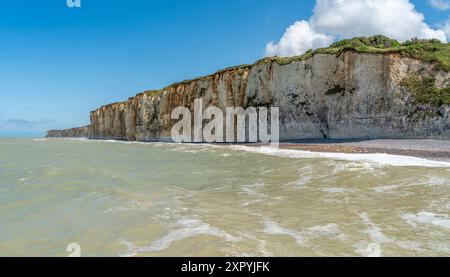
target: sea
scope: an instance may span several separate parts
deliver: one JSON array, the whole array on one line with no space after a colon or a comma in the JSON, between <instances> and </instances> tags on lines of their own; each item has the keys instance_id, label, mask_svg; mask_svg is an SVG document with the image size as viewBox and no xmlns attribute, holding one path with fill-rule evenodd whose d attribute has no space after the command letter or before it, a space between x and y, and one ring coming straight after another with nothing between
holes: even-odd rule
<instances>
[{"instance_id":1,"label":"sea","mask_svg":"<svg viewBox=\"0 0 450 277\"><path fill-rule=\"evenodd\" d=\"M91 257L108 256L131 257L242 257L255 256L259 257L388 256L450 256L450 163L403 156L371 154L317 153L258 146L150 143L87 140L79 139L0 139L0 256L30 256L61 257L73 255Z\"/></svg>"}]
</instances>

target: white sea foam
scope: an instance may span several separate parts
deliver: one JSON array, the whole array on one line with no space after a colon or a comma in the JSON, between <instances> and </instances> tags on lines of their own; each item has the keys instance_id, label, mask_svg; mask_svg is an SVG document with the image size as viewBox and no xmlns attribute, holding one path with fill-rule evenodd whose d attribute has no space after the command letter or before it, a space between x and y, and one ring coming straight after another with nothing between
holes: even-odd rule
<instances>
[{"instance_id":1,"label":"white sea foam","mask_svg":"<svg viewBox=\"0 0 450 277\"><path fill-rule=\"evenodd\" d=\"M312 152L296 150L281 149L270 147L260 147L238 146L231 146L230 149L265 155L276 156L290 158L322 158L346 161L371 162L381 165L400 166L406 167L404 166L435 167L450 167L450 162L442 162L407 156L384 154L359 154L337 153Z\"/></svg>"},{"instance_id":2,"label":"white sea foam","mask_svg":"<svg viewBox=\"0 0 450 277\"><path fill-rule=\"evenodd\" d=\"M414 227L418 227L418 224L425 225L432 225L445 228L450 229L450 219L448 215L444 214L439 214L431 213L423 211L417 214L405 214L401 216L408 224Z\"/></svg>"},{"instance_id":3,"label":"white sea foam","mask_svg":"<svg viewBox=\"0 0 450 277\"><path fill-rule=\"evenodd\" d=\"M166 146L170 147L170 151L176 152L180 152L192 154L202 153L203 152L210 151L213 149L206 145L202 145L182 144L172 144L167 143Z\"/></svg>"},{"instance_id":4,"label":"white sea foam","mask_svg":"<svg viewBox=\"0 0 450 277\"><path fill-rule=\"evenodd\" d=\"M33 139L33 141L48 141L48 139Z\"/></svg>"},{"instance_id":5,"label":"white sea foam","mask_svg":"<svg viewBox=\"0 0 450 277\"><path fill-rule=\"evenodd\" d=\"M305 165L305 166L299 169L299 179L296 180L288 183L286 185L297 189L301 189L312 183L316 179L322 177L321 172L315 172L314 168L310 165Z\"/></svg>"},{"instance_id":6,"label":"white sea foam","mask_svg":"<svg viewBox=\"0 0 450 277\"><path fill-rule=\"evenodd\" d=\"M298 180L291 182L290 182L285 185L293 187L297 189L301 189L306 187L307 185L311 183L313 179L311 175L307 174L306 175L302 175Z\"/></svg>"},{"instance_id":7,"label":"white sea foam","mask_svg":"<svg viewBox=\"0 0 450 277\"><path fill-rule=\"evenodd\" d=\"M185 219L177 221L178 228L171 231L165 236L153 242L150 246L138 247L129 242L121 242L128 247L128 252L125 256L134 256L140 253L144 253L159 252L164 250L170 247L172 243L182 240L202 235L212 236L217 237L229 242L235 242L240 240L240 239L231 235L220 229L213 227L206 223L198 219Z\"/></svg>"},{"instance_id":8,"label":"white sea foam","mask_svg":"<svg viewBox=\"0 0 450 277\"><path fill-rule=\"evenodd\" d=\"M130 141L123 140L103 139L99 139L79 138L56 138L59 140L77 141L81 142L98 143L110 143L125 144L129 145L130 144L135 144L150 145L154 146L163 145L179 145L174 143L156 142L150 142Z\"/></svg>"},{"instance_id":9,"label":"white sea foam","mask_svg":"<svg viewBox=\"0 0 450 277\"><path fill-rule=\"evenodd\" d=\"M159 146L163 145L168 146L185 146L201 148L224 148L260 154L275 156L293 158L321 158L355 162L368 162L380 165L401 166L406 166L433 167L437 168L442 167L450 168L450 162L434 161L426 159L409 156L394 155L378 153L372 154L331 153L323 152L313 152L297 150L281 149L267 146L259 147L239 146L235 145L231 146L227 146L210 144L193 144L191 143L181 144L169 142L145 142L129 141L107 140L91 140L84 138L69 138L68 140L114 143L133 144L139 144ZM372 170L371 165L366 165L363 167L367 170Z\"/></svg>"},{"instance_id":10,"label":"white sea foam","mask_svg":"<svg viewBox=\"0 0 450 277\"><path fill-rule=\"evenodd\" d=\"M241 187L242 193L255 197L258 197L265 198L265 195L259 192L260 189L266 185L262 183L254 183L256 184L249 185L245 185Z\"/></svg>"},{"instance_id":11,"label":"white sea foam","mask_svg":"<svg viewBox=\"0 0 450 277\"><path fill-rule=\"evenodd\" d=\"M422 245L420 242L412 241L397 241L396 244L400 247L408 250L415 251L421 253L423 253Z\"/></svg>"},{"instance_id":12,"label":"white sea foam","mask_svg":"<svg viewBox=\"0 0 450 277\"><path fill-rule=\"evenodd\" d=\"M334 168L333 173L336 174L343 172L356 172L360 173L363 172L367 172L373 175L383 175L384 173L380 168L382 165L371 162L363 161L356 161L358 162L338 163L334 163Z\"/></svg>"},{"instance_id":13,"label":"white sea foam","mask_svg":"<svg viewBox=\"0 0 450 277\"><path fill-rule=\"evenodd\" d=\"M268 257L272 257L275 255L267 249L267 243L268 243L265 239L261 239L254 235L250 233L244 232L239 231L238 234L240 238L245 241L254 241L257 243L255 251L246 252L242 252L242 248L238 245L235 245L231 247L226 247L228 248L222 250L226 253L230 256L235 257L253 257L257 256Z\"/></svg>"},{"instance_id":14,"label":"white sea foam","mask_svg":"<svg viewBox=\"0 0 450 277\"><path fill-rule=\"evenodd\" d=\"M359 242L354 245L355 251L358 254L364 257L376 257L374 258L381 257L382 255L382 251L380 245L376 243L371 243L367 245L366 242Z\"/></svg>"},{"instance_id":15,"label":"white sea foam","mask_svg":"<svg viewBox=\"0 0 450 277\"><path fill-rule=\"evenodd\" d=\"M428 176L423 176L426 178L421 178L417 180L415 180L408 185L405 186L446 186L450 185L450 180L447 178L445 178L437 176L430 175Z\"/></svg>"},{"instance_id":16,"label":"white sea foam","mask_svg":"<svg viewBox=\"0 0 450 277\"><path fill-rule=\"evenodd\" d=\"M314 238L324 237L338 240L343 241L347 241L346 235L342 232L337 224L331 223L330 224L313 226L300 231L283 227L279 225L279 224L272 220L268 220L264 222L265 227L263 231L264 233L274 235L282 235L289 236L295 239L298 245L303 246L311 239Z\"/></svg>"},{"instance_id":17,"label":"white sea foam","mask_svg":"<svg viewBox=\"0 0 450 277\"><path fill-rule=\"evenodd\" d=\"M370 257L380 257L382 254L382 250L381 245L386 244L397 243L394 239L389 238L384 235L380 227L371 221L371 220L367 213L363 213L359 215L368 228L364 232L370 236L371 242L367 245L362 242L355 245L356 249L356 253L360 254L361 256Z\"/></svg>"},{"instance_id":18,"label":"white sea foam","mask_svg":"<svg viewBox=\"0 0 450 277\"><path fill-rule=\"evenodd\" d=\"M444 178L436 176L425 176L425 178L423 179L411 179L405 180L397 184L391 185L381 186L373 188L374 191L380 193L390 193L398 189L402 188L406 188L420 186L446 186L450 185L450 181L446 178Z\"/></svg>"},{"instance_id":19,"label":"white sea foam","mask_svg":"<svg viewBox=\"0 0 450 277\"><path fill-rule=\"evenodd\" d=\"M257 247L259 254L260 252L263 257L270 257L275 256L269 251L268 251L266 247L267 243L265 240L258 240L258 245Z\"/></svg>"},{"instance_id":20,"label":"white sea foam","mask_svg":"<svg viewBox=\"0 0 450 277\"><path fill-rule=\"evenodd\" d=\"M306 233L314 237L329 237L341 239L344 239L345 236L342 233L340 229L337 224L331 223L329 223L331 224L314 226L306 229Z\"/></svg>"},{"instance_id":21,"label":"white sea foam","mask_svg":"<svg viewBox=\"0 0 450 277\"><path fill-rule=\"evenodd\" d=\"M87 138L57 138L55 139L62 140L77 141L87 142L89 141L93 142L91 141L97 141L95 140L91 140Z\"/></svg>"},{"instance_id":22,"label":"white sea foam","mask_svg":"<svg viewBox=\"0 0 450 277\"><path fill-rule=\"evenodd\" d=\"M262 183L258 183L250 185L245 185L241 187L241 194L245 194L249 196L254 200L252 200L244 202L241 206L246 207L255 204L263 202L268 198L265 194L264 194L258 191L266 185Z\"/></svg>"},{"instance_id":23,"label":"white sea foam","mask_svg":"<svg viewBox=\"0 0 450 277\"><path fill-rule=\"evenodd\" d=\"M393 244L404 249L419 252L423 252L422 245L420 242L412 241L400 241L393 238L389 238L383 234L381 229L379 226L372 222L367 213L363 213L359 215L363 221L368 227L368 229L364 231L369 235L371 241L367 246L366 242L360 242L354 245L356 249L356 253L368 257L380 257L382 254L382 244Z\"/></svg>"},{"instance_id":24,"label":"white sea foam","mask_svg":"<svg viewBox=\"0 0 450 277\"><path fill-rule=\"evenodd\" d=\"M265 227L263 231L265 233L272 235L284 235L289 236L295 239L298 245L304 245L305 241L305 239L301 232L279 226L276 222L268 220L269 221L264 222Z\"/></svg>"},{"instance_id":25,"label":"white sea foam","mask_svg":"<svg viewBox=\"0 0 450 277\"><path fill-rule=\"evenodd\" d=\"M298 186L305 186L310 183L312 182L313 178L313 176L306 174L304 175L302 175L300 179L299 179L294 183Z\"/></svg>"},{"instance_id":26,"label":"white sea foam","mask_svg":"<svg viewBox=\"0 0 450 277\"><path fill-rule=\"evenodd\" d=\"M107 209L104 213L110 213L129 212L147 211L149 210L156 207L155 203L136 201L132 201L126 206L120 206L112 208Z\"/></svg>"},{"instance_id":27,"label":"white sea foam","mask_svg":"<svg viewBox=\"0 0 450 277\"><path fill-rule=\"evenodd\" d=\"M364 222L369 228L365 231L369 236L373 242L378 243L390 243L394 242L394 240L386 237L378 226L371 221L367 213L363 213L359 215Z\"/></svg>"},{"instance_id":28,"label":"white sea foam","mask_svg":"<svg viewBox=\"0 0 450 277\"><path fill-rule=\"evenodd\" d=\"M333 194L343 193L348 192L352 192L352 190L344 188L340 188L330 187L331 188L326 188L320 189L324 192L330 193Z\"/></svg>"},{"instance_id":29,"label":"white sea foam","mask_svg":"<svg viewBox=\"0 0 450 277\"><path fill-rule=\"evenodd\" d=\"M392 191L397 189L401 187L398 185L390 185L388 186L382 186L374 188L372 189L376 192L381 193L388 193L392 192Z\"/></svg>"},{"instance_id":30,"label":"white sea foam","mask_svg":"<svg viewBox=\"0 0 450 277\"><path fill-rule=\"evenodd\" d=\"M437 186L450 185L450 181L449 179L435 176L429 176L429 178L425 181L425 185L426 184L430 186Z\"/></svg>"}]
</instances>

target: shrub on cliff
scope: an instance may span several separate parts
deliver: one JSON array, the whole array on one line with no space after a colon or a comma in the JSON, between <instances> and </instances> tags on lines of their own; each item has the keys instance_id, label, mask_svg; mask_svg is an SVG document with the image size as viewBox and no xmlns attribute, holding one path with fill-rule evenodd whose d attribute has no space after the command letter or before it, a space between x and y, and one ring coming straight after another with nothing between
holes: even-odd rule
<instances>
[{"instance_id":1,"label":"shrub on cliff","mask_svg":"<svg viewBox=\"0 0 450 277\"><path fill-rule=\"evenodd\" d=\"M408 89L412 93L413 99L416 104L429 104L436 107L439 107L443 105L450 105L450 87L437 88L435 84L436 82L435 78L430 76L426 77L422 77L417 75L412 75L402 80L401 85Z\"/></svg>"},{"instance_id":2,"label":"shrub on cliff","mask_svg":"<svg viewBox=\"0 0 450 277\"><path fill-rule=\"evenodd\" d=\"M351 39L345 39L335 43L330 46L332 48L345 48L364 49L375 48L380 49L384 49L401 46L401 45L398 41L386 37L381 35L369 37L359 37Z\"/></svg>"},{"instance_id":3,"label":"shrub on cliff","mask_svg":"<svg viewBox=\"0 0 450 277\"><path fill-rule=\"evenodd\" d=\"M261 62L269 62L274 60L281 65L288 64L294 61L304 60L310 58L316 54L328 54L339 55L346 51L355 51L359 53L397 53L403 56L413 58L427 62L436 63L438 69L442 69L446 71L450 71L450 44L441 42L435 39L429 40L414 39L401 43L393 39L391 39L381 35L369 37L360 37L349 39L345 39L334 43L328 47L317 49L313 51L309 51L301 56L291 57L276 57L263 59Z\"/></svg>"}]
</instances>

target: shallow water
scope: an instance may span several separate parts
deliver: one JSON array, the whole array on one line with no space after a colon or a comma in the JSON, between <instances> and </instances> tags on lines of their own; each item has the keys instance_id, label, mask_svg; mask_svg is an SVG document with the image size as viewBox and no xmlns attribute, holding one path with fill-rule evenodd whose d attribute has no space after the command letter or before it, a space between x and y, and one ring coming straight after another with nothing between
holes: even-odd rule
<instances>
[{"instance_id":1,"label":"shallow water","mask_svg":"<svg viewBox=\"0 0 450 277\"><path fill-rule=\"evenodd\" d=\"M381 155L315 154L263 148L197 145L149 144L77 140L18 140L0 140L0 256L67 256L66 247L70 242L80 244L82 256L433 256L450 256L450 164L433 162L415 158Z\"/></svg>"}]
</instances>

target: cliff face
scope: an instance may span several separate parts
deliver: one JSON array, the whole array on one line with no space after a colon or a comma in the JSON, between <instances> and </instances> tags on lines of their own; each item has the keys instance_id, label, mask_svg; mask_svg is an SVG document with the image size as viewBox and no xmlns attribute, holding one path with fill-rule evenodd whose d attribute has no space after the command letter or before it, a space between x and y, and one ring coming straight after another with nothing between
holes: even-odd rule
<instances>
[{"instance_id":1,"label":"cliff face","mask_svg":"<svg viewBox=\"0 0 450 277\"><path fill-rule=\"evenodd\" d=\"M357 53L353 51L345 51L339 55L317 54L303 60L295 60L287 64L280 63L275 59L266 59L252 65L228 69L206 77L174 84L159 91L144 92L124 102L104 106L90 114L89 137L93 139L110 139L148 141L170 141L171 127L177 122L170 119L172 110L179 106L184 106L193 111L194 98L202 98L205 108L212 105L222 108L240 106L244 107L273 106L280 107L280 135L282 140L309 138L427 138L450 139L450 106L446 104L439 105L418 101L417 90L404 84L406 80L412 76L419 78L432 78L434 87L441 88L450 86L450 74L435 64L401 56L395 53Z\"/></svg>"},{"instance_id":2,"label":"cliff face","mask_svg":"<svg viewBox=\"0 0 450 277\"><path fill-rule=\"evenodd\" d=\"M113 139L147 141L169 141L172 126L176 121L171 120L171 114L174 109L179 106L185 106L194 112L194 100L199 98L203 99L204 108L212 105L223 108L237 106L248 106L246 92L249 72L249 68L237 68L199 79L180 83L167 87L161 91L156 91L146 92L129 99L128 101L104 106L97 110L91 113L90 138L97 139Z\"/></svg>"},{"instance_id":3,"label":"cliff face","mask_svg":"<svg viewBox=\"0 0 450 277\"><path fill-rule=\"evenodd\" d=\"M47 132L47 136L46 137L60 138L64 137L77 138L88 138L89 136L89 126L83 126L85 127L74 128L62 130L51 130Z\"/></svg>"}]
</instances>

